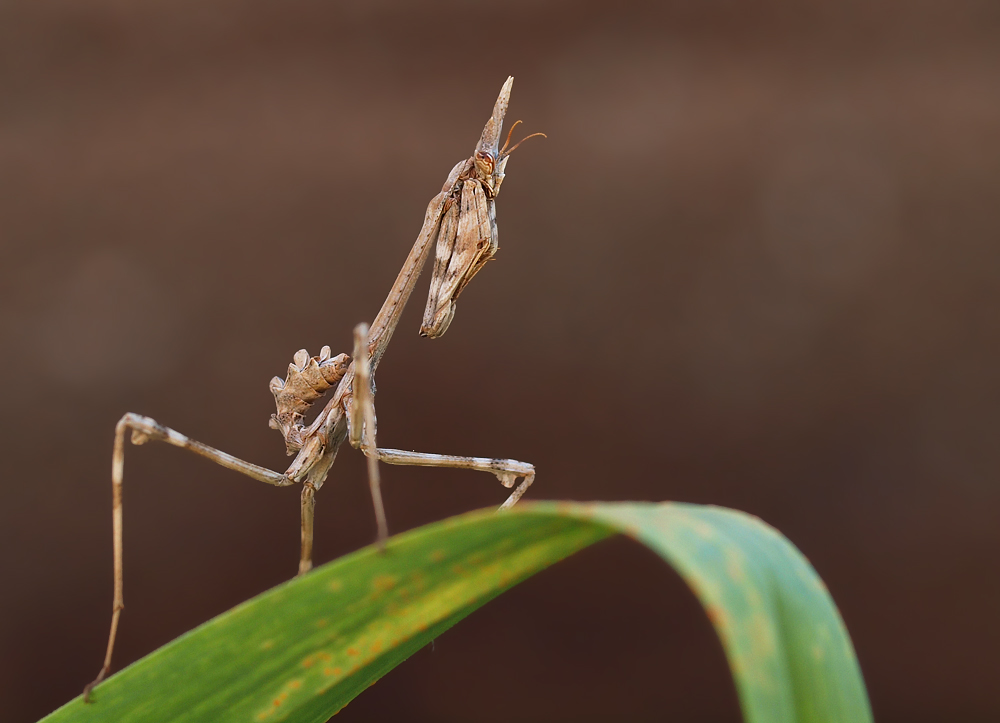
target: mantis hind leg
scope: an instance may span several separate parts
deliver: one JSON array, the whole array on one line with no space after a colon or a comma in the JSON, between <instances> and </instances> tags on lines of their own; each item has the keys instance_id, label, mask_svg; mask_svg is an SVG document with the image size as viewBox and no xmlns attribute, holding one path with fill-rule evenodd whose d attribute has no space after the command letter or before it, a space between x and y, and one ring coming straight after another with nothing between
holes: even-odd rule
<instances>
[{"instance_id":1,"label":"mantis hind leg","mask_svg":"<svg viewBox=\"0 0 1000 723\"><path fill-rule=\"evenodd\" d=\"M423 453L392 449L380 448L377 452L379 460L388 464L399 465L467 469L489 472L495 475L505 487L512 488L518 478L523 478L522 482L518 485L499 509L509 509L520 499L534 481L536 469L531 464L510 459L487 458Z\"/></svg>"},{"instance_id":2,"label":"mantis hind leg","mask_svg":"<svg viewBox=\"0 0 1000 723\"><path fill-rule=\"evenodd\" d=\"M367 458L369 480L378 526L378 544L383 545L388 533L380 488L379 461L397 465L445 467L486 471L495 475L505 487L512 488L518 478L524 478L499 509L509 509L520 499L534 481L535 469L533 465L515 460L444 455L378 448L376 444L376 425L374 404L371 391L371 377L368 353L368 326L360 323L355 329L353 395L348 408L348 435L351 445L362 450Z\"/></svg>"},{"instance_id":3,"label":"mantis hind leg","mask_svg":"<svg viewBox=\"0 0 1000 723\"><path fill-rule=\"evenodd\" d=\"M132 430L131 440L133 444L142 444L151 440L161 441L191 451L230 469L240 472L254 479L276 486L287 486L295 483L284 475L240 459L192 439L160 424L150 418L128 412L116 424L112 463L114 576L114 593L112 619L104 662L96 678L83 689L84 702L90 702L90 693L110 672L112 656L121 612L124 608L123 593L123 539L122 535L123 519L122 499L125 431Z\"/></svg>"}]
</instances>

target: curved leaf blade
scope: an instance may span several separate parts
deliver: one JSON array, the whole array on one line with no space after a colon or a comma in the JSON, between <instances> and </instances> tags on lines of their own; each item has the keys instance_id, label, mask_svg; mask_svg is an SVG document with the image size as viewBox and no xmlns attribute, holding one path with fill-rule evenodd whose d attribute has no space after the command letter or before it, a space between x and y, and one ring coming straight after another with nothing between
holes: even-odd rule
<instances>
[{"instance_id":1,"label":"curved leaf blade","mask_svg":"<svg viewBox=\"0 0 1000 723\"><path fill-rule=\"evenodd\" d=\"M588 514L592 520L612 526L654 550L678 571L703 605L724 646L746 723L871 722L872 716L863 681L852 644L841 617L826 587L804 556L779 532L754 516L720 507L674 503L657 505L613 505L577 506L577 513Z\"/></svg>"},{"instance_id":2,"label":"curved leaf blade","mask_svg":"<svg viewBox=\"0 0 1000 723\"><path fill-rule=\"evenodd\" d=\"M390 538L385 555L368 547L283 584L215 618L114 675L95 690L90 706L77 698L43 720L47 723L204 721L323 722L389 670L486 602L527 577L595 542L621 531L652 548L679 571L704 605L721 638L735 678L746 721L871 721L871 714L853 649L833 602L808 562L783 536L754 518L726 509L680 504L617 503L609 504L534 503L500 515L476 511Z\"/></svg>"}]
</instances>

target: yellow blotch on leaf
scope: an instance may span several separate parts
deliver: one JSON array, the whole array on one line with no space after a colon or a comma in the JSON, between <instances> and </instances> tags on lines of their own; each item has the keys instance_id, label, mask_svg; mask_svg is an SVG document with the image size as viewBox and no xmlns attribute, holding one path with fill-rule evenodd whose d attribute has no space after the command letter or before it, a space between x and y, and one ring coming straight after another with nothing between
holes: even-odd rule
<instances>
[{"instance_id":1,"label":"yellow blotch on leaf","mask_svg":"<svg viewBox=\"0 0 1000 723\"><path fill-rule=\"evenodd\" d=\"M379 575L372 579L371 585L373 590L378 593L385 592L395 587L398 581L397 577L390 575Z\"/></svg>"},{"instance_id":2,"label":"yellow blotch on leaf","mask_svg":"<svg viewBox=\"0 0 1000 723\"><path fill-rule=\"evenodd\" d=\"M751 636L751 643L755 652L759 655L774 655L776 648L776 643L774 631L771 624L766 616L760 612L755 612L751 618L749 631Z\"/></svg>"},{"instance_id":3,"label":"yellow blotch on leaf","mask_svg":"<svg viewBox=\"0 0 1000 723\"><path fill-rule=\"evenodd\" d=\"M731 580L739 584L746 582L746 573L743 566L744 558L740 551L734 547L727 546L724 551L726 571Z\"/></svg>"}]
</instances>

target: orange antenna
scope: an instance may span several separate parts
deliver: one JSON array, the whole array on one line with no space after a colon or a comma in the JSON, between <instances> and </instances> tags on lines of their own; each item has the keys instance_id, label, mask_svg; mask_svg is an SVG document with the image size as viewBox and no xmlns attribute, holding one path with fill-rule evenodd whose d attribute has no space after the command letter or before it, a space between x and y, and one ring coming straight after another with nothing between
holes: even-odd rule
<instances>
[{"instance_id":1,"label":"orange antenna","mask_svg":"<svg viewBox=\"0 0 1000 723\"><path fill-rule=\"evenodd\" d=\"M503 155L507 148L509 144L511 136L515 127L523 121L519 120L513 124L509 130L504 146L500 150L500 155Z\"/></svg>"},{"instance_id":2,"label":"orange antenna","mask_svg":"<svg viewBox=\"0 0 1000 723\"><path fill-rule=\"evenodd\" d=\"M518 147L525 141L533 137L539 136L547 138L546 134L539 132L537 132L523 138L513 147L509 150L505 152L501 150L501 154L505 156L509 156ZM505 143L504 149L506 149L506 145Z\"/></svg>"}]
</instances>

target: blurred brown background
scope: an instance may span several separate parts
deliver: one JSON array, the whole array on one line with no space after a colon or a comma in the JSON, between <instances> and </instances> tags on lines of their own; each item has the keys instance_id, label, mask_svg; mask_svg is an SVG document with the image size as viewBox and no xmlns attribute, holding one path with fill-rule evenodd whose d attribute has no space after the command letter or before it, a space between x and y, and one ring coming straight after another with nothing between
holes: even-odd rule
<instances>
[{"instance_id":1,"label":"blurred brown background","mask_svg":"<svg viewBox=\"0 0 1000 723\"><path fill-rule=\"evenodd\" d=\"M469 156L506 75L516 76L509 119L548 133L515 153L498 206L501 252L467 290L448 335L435 343L417 337L426 276L378 373L380 442L417 450L515 457L537 463L534 498L682 500L744 508L779 527L806 553L828 584L853 636L878 721L997 720L1000 380L1000 283L1000 6L995 2L440 2L57 1L18 0L0 7L0 313L4 481L0 503L0 696L5 721L32 721L78 693L100 666L111 603L110 454L114 423L125 411L137 411L251 461L284 470L283 443L266 425L274 403L266 385L300 347L349 351L352 325L374 316L420 226L424 208L455 161ZM658 560L633 544L615 540L588 551L491 603L353 702L337 720L489 721L632 720L736 721L740 717L719 644L689 591ZM115 669L296 571L298 491L268 488L163 445L126 453L126 601ZM504 490L483 474L382 467L389 520L394 532L503 500ZM317 503L317 560L322 563L371 541L375 528L360 455L345 449Z\"/></svg>"}]
</instances>

